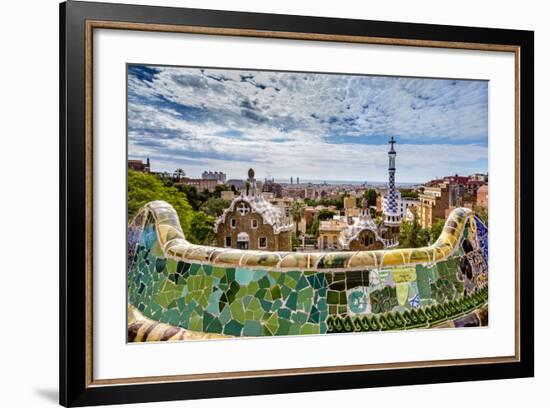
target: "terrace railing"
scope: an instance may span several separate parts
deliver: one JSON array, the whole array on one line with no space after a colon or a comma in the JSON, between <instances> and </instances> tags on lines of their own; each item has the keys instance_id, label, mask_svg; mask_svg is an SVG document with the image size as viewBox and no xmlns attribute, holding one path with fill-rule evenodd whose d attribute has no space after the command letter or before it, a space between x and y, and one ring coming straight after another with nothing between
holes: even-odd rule
<instances>
[{"instance_id":1,"label":"terrace railing","mask_svg":"<svg viewBox=\"0 0 550 408\"><path fill-rule=\"evenodd\" d=\"M432 245L419 248L392 249L367 251L315 252L275 252L214 247L192 244L186 240L175 210L164 201L155 201L143 206L128 227L128 302L146 318L189 331L239 336L285 335L426 327L459 318L486 303L486 229L469 209L457 208L450 213L440 236ZM463 272L468 266L474 275L466 277Z\"/></svg>"}]
</instances>

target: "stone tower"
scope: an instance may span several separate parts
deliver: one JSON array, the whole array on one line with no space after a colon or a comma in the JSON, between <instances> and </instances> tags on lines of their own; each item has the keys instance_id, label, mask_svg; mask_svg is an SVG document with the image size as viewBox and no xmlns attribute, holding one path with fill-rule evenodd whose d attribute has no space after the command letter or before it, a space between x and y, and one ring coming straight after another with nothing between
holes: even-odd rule
<instances>
[{"instance_id":1,"label":"stone tower","mask_svg":"<svg viewBox=\"0 0 550 408\"><path fill-rule=\"evenodd\" d=\"M388 153L389 162L388 173L388 191L385 199L386 201L384 217L384 224L387 228L386 238L392 241L392 245L397 245L397 239L399 232L399 227L402 220L398 210L397 195L395 184L396 160L396 152L394 146L396 142L392 135L389 142L390 146Z\"/></svg>"}]
</instances>

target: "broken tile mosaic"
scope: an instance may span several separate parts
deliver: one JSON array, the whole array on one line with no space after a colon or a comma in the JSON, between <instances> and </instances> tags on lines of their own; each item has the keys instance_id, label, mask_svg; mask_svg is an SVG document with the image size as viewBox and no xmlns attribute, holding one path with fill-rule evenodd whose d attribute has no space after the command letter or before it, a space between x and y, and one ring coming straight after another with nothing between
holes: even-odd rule
<instances>
[{"instance_id":1,"label":"broken tile mosaic","mask_svg":"<svg viewBox=\"0 0 550 408\"><path fill-rule=\"evenodd\" d=\"M131 222L128 229L128 266L127 275L129 312L128 325L128 341L167 341L252 336L274 336L414 329L418 328L479 326L488 324L487 227L467 209L455 209L449 216L440 238L431 246L423 248L336 253L315 253L248 251L199 246L186 242L173 208L165 202L155 201L145 206ZM287 265L304 265L299 270Z\"/></svg>"}]
</instances>

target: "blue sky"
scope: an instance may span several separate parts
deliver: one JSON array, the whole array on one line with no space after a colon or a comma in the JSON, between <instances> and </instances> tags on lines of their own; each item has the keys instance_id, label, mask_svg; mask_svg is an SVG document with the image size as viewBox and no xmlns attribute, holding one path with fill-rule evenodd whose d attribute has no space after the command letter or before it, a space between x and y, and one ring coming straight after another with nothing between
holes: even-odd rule
<instances>
[{"instance_id":1,"label":"blue sky","mask_svg":"<svg viewBox=\"0 0 550 408\"><path fill-rule=\"evenodd\" d=\"M231 178L244 178L248 168L253 167L258 178L264 177L338 180L383 181L387 179L387 141L391 135L397 139L397 182L422 182L442 175L487 172L488 98L488 82L480 81L283 72L128 65L128 156L135 159L150 157L153 171L173 171L181 166L189 176L199 176L204 170L223 171Z\"/></svg>"}]
</instances>

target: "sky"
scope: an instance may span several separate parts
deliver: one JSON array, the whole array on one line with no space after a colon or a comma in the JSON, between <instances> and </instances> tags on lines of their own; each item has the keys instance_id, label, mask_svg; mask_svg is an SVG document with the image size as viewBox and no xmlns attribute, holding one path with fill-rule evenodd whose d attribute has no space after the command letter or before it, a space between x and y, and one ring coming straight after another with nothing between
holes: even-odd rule
<instances>
[{"instance_id":1,"label":"sky","mask_svg":"<svg viewBox=\"0 0 550 408\"><path fill-rule=\"evenodd\" d=\"M267 71L128 65L128 155L130 159L150 159L152 170L173 172L176 168L183 168L189 177L199 177L204 170L225 172L229 178L244 179L250 166L256 170L256 178L273 177L279 180L298 177L302 180L340 180L378 182L387 180L388 140L392 135L396 140L396 183L422 182L441 176L456 174L488 173L488 83L483 81Z\"/></svg>"}]
</instances>

